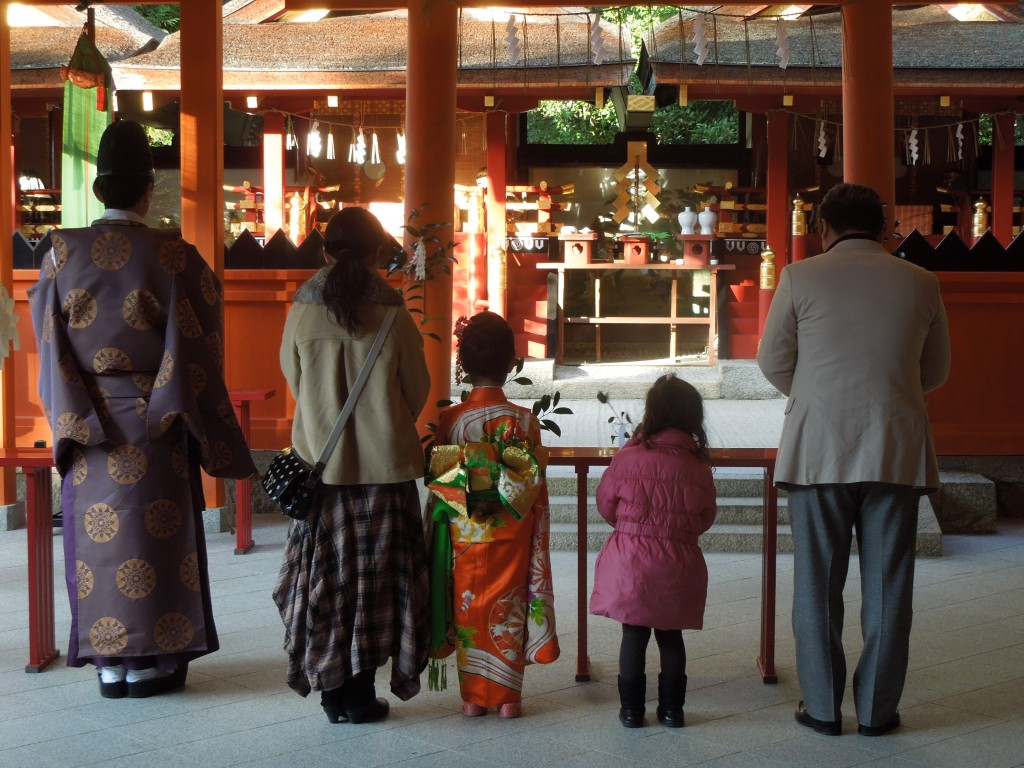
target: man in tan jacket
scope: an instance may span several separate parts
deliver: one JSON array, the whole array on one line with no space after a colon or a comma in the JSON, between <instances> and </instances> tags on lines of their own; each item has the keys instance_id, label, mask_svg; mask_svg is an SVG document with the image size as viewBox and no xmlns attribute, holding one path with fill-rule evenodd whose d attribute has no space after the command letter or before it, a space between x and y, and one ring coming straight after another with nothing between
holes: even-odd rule
<instances>
[{"instance_id":1,"label":"man in tan jacket","mask_svg":"<svg viewBox=\"0 0 1024 768\"><path fill-rule=\"evenodd\" d=\"M884 234L883 206L874 190L854 184L840 184L827 193L820 207L820 233L825 253L784 268L768 315L757 359L766 378L788 397L776 468L776 483L787 490L794 545L794 601L792 614L798 675L803 696L795 720L826 736L841 733L841 704L846 682L846 664L842 641L845 585L854 530L857 538L861 576L863 649L854 676L853 690L860 735L879 736L900 726L899 707L908 661L917 519L920 495L938 488L938 470L923 395L945 383L950 367L949 332L936 276L894 256L879 244Z\"/></svg>"}]
</instances>

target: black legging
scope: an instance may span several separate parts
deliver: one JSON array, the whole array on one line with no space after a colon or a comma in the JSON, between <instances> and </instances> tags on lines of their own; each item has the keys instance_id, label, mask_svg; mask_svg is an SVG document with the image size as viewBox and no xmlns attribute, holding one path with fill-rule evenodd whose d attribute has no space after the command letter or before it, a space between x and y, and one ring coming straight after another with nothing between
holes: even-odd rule
<instances>
[{"instance_id":1,"label":"black legging","mask_svg":"<svg viewBox=\"0 0 1024 768\"><path fill-rule=\"evenodd\" d=\"M619 657L620 676L627 679L639 678L645 674L646 651L652 631L650 627L622 624L623 634ZM653 630L659 648L662 674L668 677L676 678L686 674L686 652L681 630L660 630Z\"/></svg>"}]
</instances>

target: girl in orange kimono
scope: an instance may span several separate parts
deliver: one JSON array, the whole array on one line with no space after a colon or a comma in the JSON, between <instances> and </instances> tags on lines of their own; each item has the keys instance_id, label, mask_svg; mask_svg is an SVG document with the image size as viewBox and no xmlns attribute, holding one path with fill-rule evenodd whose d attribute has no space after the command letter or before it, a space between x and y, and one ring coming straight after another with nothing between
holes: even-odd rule
<instances>
[{"instance_id":1,"label":"girl in orange kimono","mask_svg":"<svg viewBox=\"0 0 1024 768\"><path fill-rule=\"evenodd\" d=\"M441 412L427 481L433 498L432 571L432 641L434 658L443 658L455 650L464 715L483 716L489 708L497 708L500 717L513 718L520 715L524 668L527 663L552 663L560 654L555 629L549 547L549 512L545 480L546 452L540 443L540 424L530 411L508 402L501 387L515 360L513 331L506 321L495 313L483 312L473 317L463 330L459 345L460 364L473 388L466 400Z\"/></svg>"}]
</instances>

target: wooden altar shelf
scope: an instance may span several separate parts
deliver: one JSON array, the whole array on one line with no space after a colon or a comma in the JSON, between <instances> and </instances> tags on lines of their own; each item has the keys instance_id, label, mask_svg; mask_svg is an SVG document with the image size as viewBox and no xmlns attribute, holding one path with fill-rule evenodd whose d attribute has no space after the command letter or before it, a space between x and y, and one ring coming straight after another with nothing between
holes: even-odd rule
<instances>
[{"instance_id":1,"label":"wooden altar shelf","mask_svg":"<svg viewBox=\"0 0 1024 768\"><path fill-rule=\"evenodd\" d=\"M692 266L684 264L664 263L633 264L612 262L583 265L571 265L560 262L543 262L536 265L537 269L557 271L557 307L549 308L548 317L552 316L552 310L557 310L557 361L564 360L564 338L566 325L584 325L593 326L595 330L596 361L601 362L601 325L666 325L670 328L668 354L671 359L677 356L678 343L677 332L679 326L690 325L707 327L708 337L707 349L709 365L715 363L714 340L717 329L717 279L719 271L736 269L734 265ZM669 314L665 316L602 316L601 301L601 285L602 273L630 270L648 270L668 273L672 277ZM678 277L681 272L705 271L710 273L707 317L679 314L679 292ZM594 273L594 310L592 315L568 315L564 312L566 272L575 270Z\"/></svg>"}]
</instances>

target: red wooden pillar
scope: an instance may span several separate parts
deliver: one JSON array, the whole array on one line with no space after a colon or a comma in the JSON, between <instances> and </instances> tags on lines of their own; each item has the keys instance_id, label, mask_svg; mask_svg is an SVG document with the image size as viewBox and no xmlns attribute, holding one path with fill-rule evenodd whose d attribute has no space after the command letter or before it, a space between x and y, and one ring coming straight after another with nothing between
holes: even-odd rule
<instances>
[{"instance_id":1,"label":"red wooden pillar","mask_svg":"<svg viewBox=\"0 0 1024 768\"><path fill-rule=\"evenodd\" d=\"M269 112L264 115L263 170L264 241L268 242L283 225L285 176L285 144L286 140L284 115L279 112Z\"/></svg>"},{"instance_id":2,"label":"red wooden pillar","mask_svg":"<svg viewBox=\"0 0 1024 768\"><path fill-rule=\"evenodd\" d=\"M506 242L506 214L507 156L506 115L502 112L489 112L487 116L487 171L488 177L487 200L487 258L483 261L490 262L493 254L500 250L504 250ZM481 280L481 285L486 285L486 295L489 310L505 316L506 302L500 274L492 274L489 269L486 273L486 281Z\"/></svg>"},{"instance_id":3,"label":"red wooden pillar","mask_svg":"<svg viewBox=\"0 0 1024 768\"><path fill-rule=\"evenodd\" d=\"M994 115L993 155L992 166L991 231L1004 247L1008 246L1012 239L1013 215L1015 145L1014 141L1015 113Z\"/></svg>"},{"instance_id":4,"label":"red wooden pillar","mask_svg":"<svg viewBox=\"0 0 1024 768\"><path fill-rule=\"evenodd\" d=\"M182 231L184 237L195 245L219 278L223 280L224 258L223 123L222 10L220 0L191 0L180 4L182 50L188 52L180 60L181 96L180 127ZM207 507L223 507L225 503L224 481L203 476Z\"/></svg>"},{"instance_id":5,"label":"red wooden pillar","mask_svg":"<svg viewBox=\"0 0 1024 768\"><path fill-rule=\"evenodd\" d=\"M844 181L863 185L875 189L886 207L887 233L891 233L894 225L895 195L894 83L892 53L892 0L851 0L842 5L842 69Z\"/></svg>"},{"instance_id":6,"label":"red wooden pillar","mask_svg":"<svg viewBox=\"0 0 1024 768\"><path fill-rule=\"evenodd\" d=\"M766 228L766 239L768 247L775 253L776 265L780 268L789 262L790 216L790 197L788 189L788 177L789 114L783 110L770 110L767 115L767 140L768 148L766 201L767 205Z\"/></svg>"},{"instance_id":7,"label":"red wooden pillar","mask_svg":"<svg viewBox=\"0 0 1024 768\"><path fill-rule=\"evenodd\" d=\"M10 31L7 21L8 10L11 3L4 0L0 0L0 281L9 296L13 296L13 243L15 196L15 178L13 158L13 131L10 82L11 62ZM14 401L15 359L13 354L8 356L0 373L0 435L3 449L13 448L15 444L15 405ZM15 467L0 469L0 504L12 504L16 502ZM31 334L31 329L21 328L21 334Z\"/></svg>"},{"instance_id":8,"label":"red wooden pillar","mask_svg":"<svg viewBox=\"0 0 1024 768\"><path fill-rule=\"evenodd\" d=\"M415 225L450 222L455 202L454 193L456 142L455 136L458 9L455 3L410 0L408 11L408 43L406 109L407 156L405 209L407 217L414 208L422 212ZM426 423L436 423L438 410L436 402L450 398L452 335L452 276L436 268L424 286L426 329L440 336L440 343L428 338L424 341L431 384L427 405L419 421L421 435L426 433ZM440 242L447 243L453 238L450 225L436 232Z\"/></svg>"}]
</instances>

